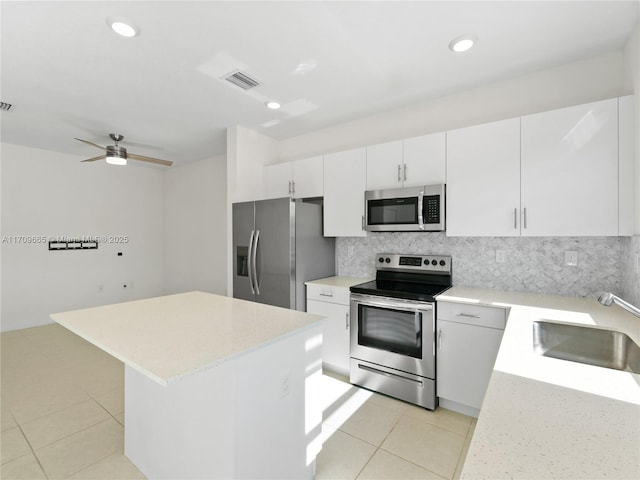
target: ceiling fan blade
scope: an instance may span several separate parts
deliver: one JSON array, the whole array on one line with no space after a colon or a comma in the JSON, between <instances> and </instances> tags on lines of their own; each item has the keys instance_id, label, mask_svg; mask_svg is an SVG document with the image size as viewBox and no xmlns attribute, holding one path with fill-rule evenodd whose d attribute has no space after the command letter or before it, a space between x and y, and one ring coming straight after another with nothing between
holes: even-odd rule
<instances>
[{"instance_id":1,"label":"ceiling fan blade","mask_svg":"<svg viewBox=\"0 0 640 480\"><path fill-rule=\"evenodd\" d=\"M98 160L105 159L106 157L106 155L101 155L99 156L83 160L80 162L93 162Z\"/></svg>"},{"instance_id":2,"label":"ceiling fan blade","mask_svg":"<svg viewBox=\"0 0 640 480\"><path fill-rule=\"evenodd\" d=\"M74 139L82 142L93 146L102 150L106 151L106 147L103 147L95 143L74 137Z\"/></svg>"},{"instance_id":3,"label":"ceiling fan blade","mask_svg":"<svg viewBox=\"0 0 640 480\"><path fill-rule=\"evenodd\" d=\"M168 166L172 166L173 162L171 161L164 160L151 157L144 156L130 153L127 153L127 158L161 165Z\"/></svg>"}]
</instances>

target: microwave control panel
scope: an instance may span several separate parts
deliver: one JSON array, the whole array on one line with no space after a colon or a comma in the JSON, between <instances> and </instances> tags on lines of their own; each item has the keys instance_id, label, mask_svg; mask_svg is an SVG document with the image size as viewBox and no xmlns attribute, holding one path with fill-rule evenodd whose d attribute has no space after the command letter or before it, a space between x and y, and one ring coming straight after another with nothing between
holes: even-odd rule
<instances>
[{"instance_id":1,"label":"microwave control panel","mask_svg":"<svg viewBox=\"0 0 640 480\"><path fill-rule=\"evenodd\" d=\"M436 224L440 223L440 195L432 195L423 197L424 205L424 214L425 218L423 220L425 224Z\"/></svg>"}]
</instances>

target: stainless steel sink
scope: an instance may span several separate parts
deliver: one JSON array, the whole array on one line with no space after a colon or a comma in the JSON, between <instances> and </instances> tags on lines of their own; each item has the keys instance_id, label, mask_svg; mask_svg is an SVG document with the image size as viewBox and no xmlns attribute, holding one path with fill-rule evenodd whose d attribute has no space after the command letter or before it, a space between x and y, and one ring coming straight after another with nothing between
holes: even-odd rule
<instances>
[{"instance_id":1,"label":"stainless steel sink","mask_svg":"<svg viewBox=\"0 0 640 480\"><path fill-rule=\"evenodd\" d=\"M640 348L630 337L623 333L605 329L576 325L569 325L540 320L533 322L533 347L536 354L576 362L636 373L640 374Z\"/></svg>"}]
</instances>

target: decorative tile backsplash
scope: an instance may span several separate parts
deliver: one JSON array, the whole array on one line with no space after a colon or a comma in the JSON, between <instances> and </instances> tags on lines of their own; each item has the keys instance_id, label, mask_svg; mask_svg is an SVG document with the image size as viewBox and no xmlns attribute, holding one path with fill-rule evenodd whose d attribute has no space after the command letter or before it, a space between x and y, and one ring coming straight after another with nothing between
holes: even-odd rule
<instances>
[{"instance_id":1,"label":"decorative tile backsplash","mask_svg":"<svg viewBox=\"0 0 640 480\"><path fill-rule=\"evenodd\" d=\"M621 269L621 279L620 296L635 306L640 306L640 270L636 264L638 261L636 257L640 254L640 236L636 235L632 237L624 237L622 240Z\"/></svg>"},{"instance_id":2,"label":"decorative tile backsplash","mask_svg":"<svg viewBox=\"0 0 640 480\"><path fill-rule=\"evenodd\" d=\"M374 278L375 274L375 254L380 253L434 254L451 255L453 259L453 285L483 288L493 288L510 291L523 291L574 296L594 296L603 291L622 292L621 261L623 256L629 257L627 249L639 250L639 237L627 240L633 245L626 247L627 238L617 237L448 237L443 233L369 233L365 238L337 238L337 275ZM565 265L565 254L568 250L578 252L577 266ZM625 279L624 284L638 291L638 274L635 278ZM503 251L505 260L502 264L495 261L497 250Z\"/></svg>"}]
</instances>

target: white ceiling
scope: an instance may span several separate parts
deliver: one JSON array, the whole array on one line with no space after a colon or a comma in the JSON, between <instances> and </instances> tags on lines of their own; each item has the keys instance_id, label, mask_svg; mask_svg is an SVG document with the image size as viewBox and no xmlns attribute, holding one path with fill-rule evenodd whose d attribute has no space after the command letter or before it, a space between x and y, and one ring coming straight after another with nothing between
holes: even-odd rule
<instances>
[{"instance_id":1,"label":"white ceiling","mask_svg":"<svg viewBox=\"0 0 640 480\"><path fill-rule=\"evenodd\" d=\"M104 145L110 143L107 133L123 133L128 151L185 163L225 152L226 127L240 124L281 140L332 125L494 81L624 48L638 18L637 1L507 2L403 1L357 2L246 2L242 1L32 2L1 2L1 101L15 105L12 112L2 113L2 141L91 157L100 152L72 139L78 137ZM263 84L247 93L218 79L238 67ZM106 17L122 17L134 22L142 34L132 39L120 37L107 28ZM463 34L476 35L477 46L465 54L455 54L448 49L449 41ZM267 110L263 102L276 98L284 107L278 111Z\"/></svg>"}]
</instances>

